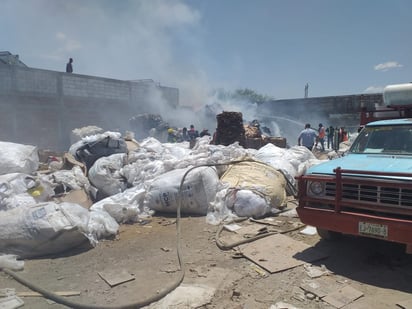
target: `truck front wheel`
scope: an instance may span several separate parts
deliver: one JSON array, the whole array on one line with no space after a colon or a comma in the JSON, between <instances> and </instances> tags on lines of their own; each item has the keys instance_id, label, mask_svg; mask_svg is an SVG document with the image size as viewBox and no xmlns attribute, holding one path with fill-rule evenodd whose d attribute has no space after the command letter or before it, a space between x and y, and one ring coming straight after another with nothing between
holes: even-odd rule
<instances>
[{"instance_id":1,"label":"truck front wheel","mask_svg":"<svg viewBox=\"0 0 412 309\"><path fill-rule=\"evenodd\" d=\"M341 233L324 229L318 228L316 228L317 230L318 235L323 239L328 240L334 240L340 238L341 234Z\"/></svg>"}]
</instances>

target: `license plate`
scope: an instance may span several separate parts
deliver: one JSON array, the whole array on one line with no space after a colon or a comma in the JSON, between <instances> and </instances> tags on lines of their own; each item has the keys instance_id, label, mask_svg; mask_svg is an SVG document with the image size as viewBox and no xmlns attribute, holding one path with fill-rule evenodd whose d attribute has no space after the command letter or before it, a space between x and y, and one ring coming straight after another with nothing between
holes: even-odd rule
<instances>
[{"instance_id":1,"label":"license plate","mask_svg":"<svg viewBox=\"0 0 412 309\"><path fill-rule=\"evenodd\" d=\"M379 238L387 238L388 234L388 229L387 225L365 222L359 222L359 234L361 235L378 237Z\"/></svg>"}]
</instances>

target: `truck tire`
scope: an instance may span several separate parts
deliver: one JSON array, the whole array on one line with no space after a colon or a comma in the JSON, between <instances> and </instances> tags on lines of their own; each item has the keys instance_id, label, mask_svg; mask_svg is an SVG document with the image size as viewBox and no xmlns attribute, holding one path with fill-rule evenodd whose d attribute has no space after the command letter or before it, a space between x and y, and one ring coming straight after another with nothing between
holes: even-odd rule
<instances>
[{"instance_id":1,"label":"truck tire","mask_svg":"<svg viewBox=\"0 0 412 309\"><path fill-rule=\"evenodd\" d=\"M328 240L335 240L340 238L341 237L341 233L324 229L318 228L316 228L317 230L318 235L323 239Z\"/></svg>"}]
</instances>

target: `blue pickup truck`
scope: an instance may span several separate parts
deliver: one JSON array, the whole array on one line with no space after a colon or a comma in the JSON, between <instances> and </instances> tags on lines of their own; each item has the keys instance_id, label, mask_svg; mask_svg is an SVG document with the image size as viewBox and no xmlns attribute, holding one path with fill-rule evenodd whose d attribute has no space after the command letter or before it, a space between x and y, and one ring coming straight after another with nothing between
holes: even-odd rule
<instances>
[{"instance_id":1,"label":"blue pickup truck","mask_svg":"<svg viewBox=\"0 0 412 309\"><path fill-rule=\"evenodd\" d=\"M320 236L324 238L332 238L341 234L348 234L382 239L405 244L407 253L412 253L412 118L409 114L412 110L412 106L402 105L392 109L410 117L403 118L379 120L366 123L346 154L342 157L310 167L304 175L297 177L299 203L297 211L302 222L316 227Z\"/></svg>"}]
</instances>

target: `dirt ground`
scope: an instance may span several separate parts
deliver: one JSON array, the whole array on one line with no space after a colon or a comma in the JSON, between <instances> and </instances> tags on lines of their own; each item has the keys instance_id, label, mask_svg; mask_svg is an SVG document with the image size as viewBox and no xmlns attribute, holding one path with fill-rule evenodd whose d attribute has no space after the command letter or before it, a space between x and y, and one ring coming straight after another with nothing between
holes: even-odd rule
<instances>
[{"instance_id":1,"label":"dirt ground","mask_svg":"<svg viewBox=\"0 0 412 309\"><path fill-rule=\"evenodd\" d=\"M304 228L297 217L272 217L273 224L263 224L249 221L239 222L240 226L246 227L249 232L243 235L206 223L205 217L182 217L181 222L181 251L185 274L183 281L175 291L168 296L175 295L175 302L152 304L149 308L271 308L294 308L274 305L284 303L300 308L337 308L312 293L305 293L301 286L305 284L313 284L314 280L327 280L338 287L348 285L363 295L343 308L398 308L397 303L412 303L412 257L405 254L403 246L378 240L347 237L334 241L320 240L318 235L305 235L299 232ZM177 255L176 218L172 216L156 216L148 222L122 225L117 239L101 241L95 248L83 247L60 256L26 260L24 270L17 273L33 284L50 291L67 291L80 292L79 296L64 297L69 301L84 304L84 308L122 307L126 304L137 303L160 294L162 290L176 283L180 275ZM309 264L304 264L274 273L270 273L239 253L236 247L229 249L230 245L255 233L293 230L282 234L321 252L328 257ZM24 302L24 308L40 309L49 308L69 308L42 297L20 297ZM13 288L18 296L31 290L0 271L0 289ZM103 279L124 272L134 280L111 286ZM307 265L322 266L331 272L315 279L310 277L307 269Z\"/></svg>"}]
</instances>

